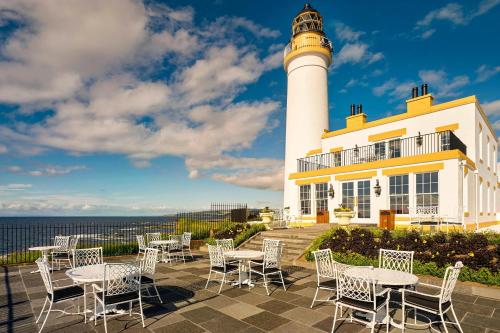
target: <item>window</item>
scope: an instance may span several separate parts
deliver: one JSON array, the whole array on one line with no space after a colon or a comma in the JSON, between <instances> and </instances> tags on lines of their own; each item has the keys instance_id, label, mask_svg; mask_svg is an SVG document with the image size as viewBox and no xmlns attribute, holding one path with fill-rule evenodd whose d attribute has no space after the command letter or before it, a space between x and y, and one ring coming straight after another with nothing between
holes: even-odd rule
<instances>
[{"instance_id":1,"label":"window","mask_svg":"<svg viewBox=\"0 0 500 333\"><path fill-rule=\"evenodd\" d=\"M370 182L369 180L366 180L362 181L358 181L357 183L358 205L358 218L370 218Z\"/></svg>"},{"instance_id":2,"label":"window","mask_svg":"<svg viewBox=\"0 0 500 333\"><path fill-rule=\"evenodd\" d=\"M326 183L317 183L316 185L315 183L316 197L316 211L328 211L328 184Z\"/></svg>"},{"instance_id":3,"label":"window","mask_svg":"<svg viewBox=\"0 0 500 333\"><path fill-rule=\"evenodd\" d=\"M451 149L450 135L450 131L446 131L444 132L440 132L441 149L442 151L446 151Z\"/></svg>"},{"instance_id":4,"label":"window","mask_svg":"<svg viewBox=\"0 0 500 333\"><path fill-rule=\"evenodd\" d=\"M339 150L338 152L334 152L333 154L333 158L334 166L336 167L341 166L341 153Z\"/></svg>"},{"instance_id":5,"label":"window","mask_svg":"<svg viewBox=\"0 0 500 333\"><path fill-rule=\"evenodd\" d=\"M479 144L479 159L482 160L483 160L483 130L481 124L479 124L479 138L478 136Z\"/></svg>"},{"instance_id":6,"label":"window","mask_svg":"<svg viewBox=\"0 0 500 333\"><path fill-rule=\"evenodd\" d=\"M488 136L487 135L487 140L486 153L485 162L486 166L490 167L490 140Z\"/></svg>"},{"instance_id":7,"label":"window","mask_svg":"<svg viewBox=\"0 0 500 333\"><path fill-rule=\"evenodd\" d=\"M438 180L438 172L431 172L429 173L422 173L416 175L416 207L435 207L439 206Z\"/></svg>"},{"instance_id":8,"label":"window","mask_svg":"<svg viewBox=\"0 0 500 333\"><path fill-rule=\"evenodd\" d=\"M385 157L385 142L378 142L374 144L375 154L377 160L380 159L384 159Z\"/></svg>"},{"instance_id":9,"label":"window","mask_svg":"<svg viewBox=\"0 0 500 333\"><path fill-rule=\"evenodd\" d=\"M309 185L301 185L299 191L300 189L300 202L301 214L306 215L312 214L311 213L311 186Z\"/></svg>"},{"instance_id":10,"label":"window","mask_svg":"<svg viewBox=\"0 0 500 333\"><path fill-rule=\"evenodd\" d=\"M342 183L342 206L352 209L350 210L354 210L354 183L352 182L344 182L346 183Z\"/></svg>"},{"instance_id":11,"label":"window","mask_svg":"<svg viewBox=\"0 0 500 333\"><path fill-rule=\"evenodd\" d=\"M397 211L396 214L408 214L409 198L408 175L398 175L389 177L389 187L390 209Z\"/></svg>"},{"instance_id":12,"label":"window","mask_svg":"<svg viewBox=\"0 0 500 333\"><path fill-rule=\"evenodd\" d=\"M399 139L393 139L395 140L390 140L388 143L389 157L392 158L396 158L401 156L401 140Z\"/></svg>"}]
</instances>

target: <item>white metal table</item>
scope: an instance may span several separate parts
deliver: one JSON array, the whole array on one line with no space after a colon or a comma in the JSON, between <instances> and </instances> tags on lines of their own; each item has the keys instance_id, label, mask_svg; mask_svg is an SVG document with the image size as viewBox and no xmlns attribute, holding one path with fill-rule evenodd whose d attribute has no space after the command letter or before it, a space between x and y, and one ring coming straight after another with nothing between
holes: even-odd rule
<instances>
[{"instance_id":1,"label":"white metal table","mask_svg":"<svg viewBox=\"0 0 500 333\"><path fill-rule=\"evenodd\" d=\"M160 247L163 249L165 247L169 247L167 246L172 245L178 243L178 241L176 240L154 240L156 241L152 241L148 244L155 246ZM162 258L161 260L166 263L166 262L170 261L167 259L166 260L163 252L165 251L162 251Z\"/></svg>"},{"instance_id":2,"label":"white metal table","mask_svg":"<svg viewBox=\"0 0 500 333\"><path fill-rule=\"evenodd\" d=\"M91 265L83 266L67 270L65 274L76 283L84 285L84 297L86 297L86 286L87 284L103 282L104 278L105 264L95 264ZM114 306L109 306L105 309L106 313L112 312L117 313L126 313L126 311L119 310ZM96 312L99 315L103 315L104 311L99 303ZM92 316L89 320L93 320Z\"/></svg>"},{"instance_id":3,"label":"white metal table","mask_svg":"<svg viewBox=\"0 0 500 333\"><path fill-rule=\"evenodd\" d=\"M264 252L260 251L252 250L235 250L229 251L224 252L224 256L230 259L240 260L244 262L243 264L243 269L241 273L242 284L253 285L249 279L249 275L246 269L247 265L246 264L249 260L258 259L264 256Z\"/></svg>"},{"instance_id":4,"label":"white metal table","mask_svg":"<svg viewBox=\"0 0 500 333\"><path fill-rule=\"evenodd\" d=\"M42 254L42 259L43 261L48 263L48 261L49 251L59 249L60 247L61 246L56 246L51 245L47 246L37 246L28 248L28 250L33 251L40 251ZM30 273L36 273L40 271L38 270L35 270Z\"/></svg>"},{"instance_id":5,"label":"white metal table","mask_svg":"<svg viewBox=\"0 0 500 333\"><path fill-rule=\"evenodd\" d=\"M350 267L343 273L351 277L359 277L374 280L377 285L389 287L403 287L415 285L418 283L418 277L413 274L405 272L387 269L379 268L357 267ZM385 313L385 307L384 310L377 314L377 318L380 323L381 320L384 324L388 318L388 314ZM390 324L398 328L402 328L402 324L396 322L390 317Z\"/></svg>"}]
</instances>

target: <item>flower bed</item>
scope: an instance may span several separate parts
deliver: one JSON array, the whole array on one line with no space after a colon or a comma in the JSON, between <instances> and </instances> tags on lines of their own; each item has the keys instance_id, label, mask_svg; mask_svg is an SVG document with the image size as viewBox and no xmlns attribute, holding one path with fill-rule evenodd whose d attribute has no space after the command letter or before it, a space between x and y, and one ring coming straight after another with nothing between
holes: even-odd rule
<instances>
[{"instance_id":1,"label":"flower bed","mask_svg":"<svg viewBox=\"0 0 500 333\"><path fill-rule=\"evenodd\" d=\"M312 252L318 249L330 248L334 254L335 260L343 263L357 265L369 265L378 266L378 252L380 248L399 250L415 251L414 258L414 273L442 277L446 266L454 264L458 260L462 261L465 266L460 276L460 280L478 282L491 285L500 285L500 235L496 234L487 235L474 233L451 233L447 235L443 233L427 234L422 234L416 231L401 232L364 228L353 228L348 230L340 228L332 228L328 232L316 239L306 252L305 258L310 261L314 260Z\"/></svg>"},{"instance_id":2,"label":"flower bed","mask_svg":"<svg viewBox=\"0 0 500 333\"><path fill-rule=\"evenodd\" d=\"M216 233L213 238L208 238L205 243L209 244L214 245L216 239L234 239L234 246L237 247L251 237L259 232L267 230L265 226L261 224L257 224L251 225L244 223L240 223L231 226Z\"/></svg>"}]
</instances>

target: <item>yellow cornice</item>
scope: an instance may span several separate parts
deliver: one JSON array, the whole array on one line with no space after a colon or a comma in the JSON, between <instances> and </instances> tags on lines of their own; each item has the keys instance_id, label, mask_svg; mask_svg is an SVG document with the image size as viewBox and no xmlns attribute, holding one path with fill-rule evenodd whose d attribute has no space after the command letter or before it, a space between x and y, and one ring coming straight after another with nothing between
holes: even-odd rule
<instances>
[{"instance_id":1,"label":"yellow cornice","mask_svg":"<svg viewBox=\"0 0 500 333\"><path fill-rule=\"evenodd\" d=\"M402 129L398 129L372 135L368 136L368 141L373 142L379 141L391 138L404 136L407 132L406 128L400 128Z\"/></svg>"},{"instance_id":2,"label":"yellow cornice","mask_svg":"<svg viewBox=\"0 0 500 333\"><path fill-rule=\"evenodd\" d=\"M348 174L344 174L335 176L335 180L340 181L350 180L363 179L371 178L376 176L377 175L377 171L365 171L367 172L352 173Z\"/></svg>"},{"instance_id":3,"label":"yellow cornice","mask_svg":"<svg viewBox=\"0 0 500 333\"><path fill-rule=\"evenodd\" d=\"M339 152L343 150L343 147L333 147L335 148L331 148L330 151L329 149L330 153L334 153Z\"/></svg>"},{"instance_id":4,"label":"yellow cornice","mask_svg":"<svg viewBox=\"0 0 500 333\"><path fill-rule=\"evenodd\" d=\"M436 171L444 169L444 163L440 162L442 163L437 163L420 165L407 167L397 168L387 169L382 171L382 174L387 176L388 175L394 175L403 174L414 173L427 172Z\"/></svg>"},{"instance_id":5,"label":"yellow cornice","mask_svg":"<svg viewBox=\"0 0 500 333\"><path fill-rule=\"evenodd\" d=\"M326 176L324 177L312 178L307 179L297 180L295 182L296 185L306 185L314 183L321 183L330 182L331 178L330 176Z\"/></svg>"},{"instance_id":6,"label":"yellow cornice","mask_svg":"<svg viewBox=\"0 0 500 333\"><path fill-rule=\"evenodd\" d=\"M415 117L423 115L440 111L451 108L468 104L474 103L478 104L476 96L473 95L459 99L439 104L433 105L429 108L414 112L410 114L407 112L400 114L364 123L362 127L354 129L345 128L329 132L324 133L322 136L323 139L336 136L347 133L359 130L378 126ZM490 125L486 118L487 125ZM483 109L477 108L481 111Z\"/></svg>"},{"instance_id":7,"label":"yellow cornice","mask_svg":"<svg viewBox=\"0 0 500 333\"><path fill-rule=\"evenodd\" d=\"M435 129L436 132L440 132L449 130L450 131L454 131L458 129L459 128L459 124L457 123L453 123L455 124L451 124L437 127Z\"/></svg>"},{"instance_id":8,"label":"yellow cornice","mask_svg":"<svg viewBox=\"0 0 500 333\"><path fill-rule=\"evenodd\" d=\"M299 179L322 176L337 174L360 171L366 171L371 169L375 169L393 167L422 163L440 161L451 159L458 159L465 160L472 169L476 169L475 165L468 157L458 150L451 150L414 156L404 157L382 160L351 165L328 168L318 170L302 172L292 173L289 175L289 179Z\"/></svg>"},{"instance_id":9,"label":"yellow cornice","mask_svg":"<svg viewBox=\"0 0 500 333\"><path fill-rule=\"evenodd\" d=\"M307 157L313 155L320 154L322 153L322 149L320 148L316 149L314 149L309 151L306 155Z\"/></svg>"}]
</instances>

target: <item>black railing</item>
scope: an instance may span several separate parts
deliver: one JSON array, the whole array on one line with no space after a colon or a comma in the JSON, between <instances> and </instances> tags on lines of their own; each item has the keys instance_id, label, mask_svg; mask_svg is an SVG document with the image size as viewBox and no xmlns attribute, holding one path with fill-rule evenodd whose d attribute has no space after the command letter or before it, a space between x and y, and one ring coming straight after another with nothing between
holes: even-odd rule
<instances>
[{"instance_id":1,"label":"black railing","mask_svg":"<svg viewBox=\"0 0 500 333\"><path fill-rule=\"evenodd\" d=\"M358 164L394 158L414 156L437 152L457 149L466 154L466 145L451 131L444 131L440 132L425 134L401 139L399 138L375 143L375 144L357 147L335 152L320 154L298 159L297 162L297 171L300 172L312 171L327 168L337 167Z\"/></svg>"},{"instance_id":2,"label":"black railing","mask_svg":"<svg viewBox=\"0 0 500 333\"><path fill-rule=\"evenodd\" d=\"M104 255L116 255L133 253L137 251L136 235L154 232L160 232L165 235L178 234L186 231L192 233L193 239L202 239L210 236L210 231L222 229L236 222L245 222L248 215L247 204L229 203L213 203L209 210L199 211L188 211L160 217L28 217L0 218L0 265L31 262L41 255L37 252L29 251L30 247L49 245L53 244L55 235L80 236L78 248L103 247Z\"/></svg>"}]
</instances>

